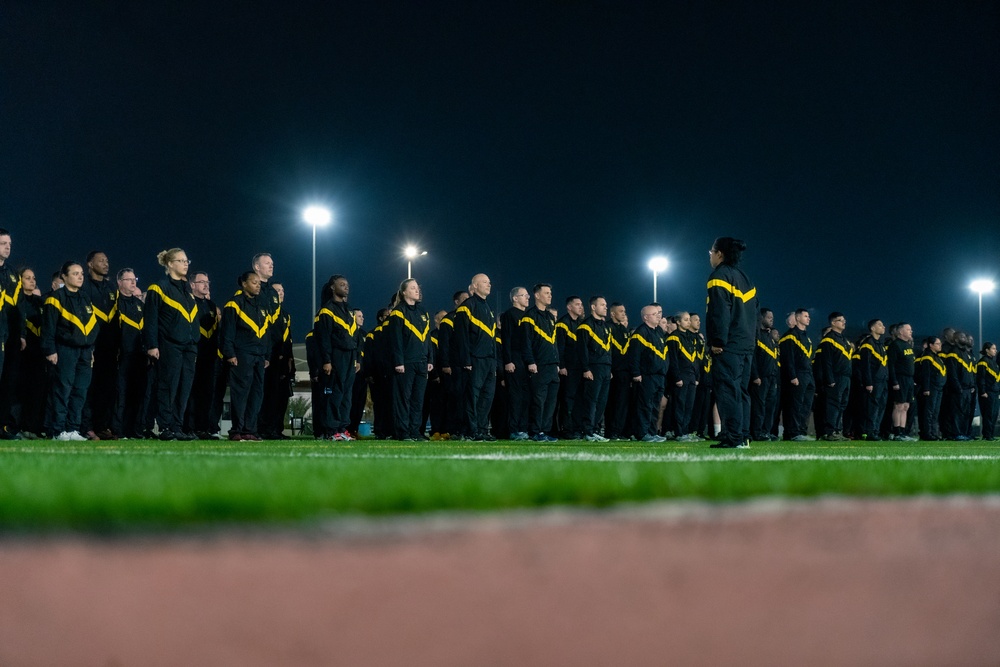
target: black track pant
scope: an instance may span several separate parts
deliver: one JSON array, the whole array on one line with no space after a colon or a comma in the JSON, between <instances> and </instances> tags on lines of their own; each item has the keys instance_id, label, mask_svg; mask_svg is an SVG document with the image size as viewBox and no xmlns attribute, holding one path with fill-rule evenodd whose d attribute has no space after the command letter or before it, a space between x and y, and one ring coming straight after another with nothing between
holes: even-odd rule
<instances>
[{"instance_id":1,"label":"black track pant","mask_svg":"<svg viewBox=\"0 0 1000 667\"><path fill-rule=\"evenodd\" d=\"M723 351L722 355L713 355L712 382L721 421L720 442L736 444L750 439L750 397L748 389L753 351L739 352Z\"/></svg>"},{"instance_id":2,"label":"black track pant","mask_svg":"<svg viewBox=\"0 0 1000 667\"><path fill-rule=\"evenodd\" d=\"M423 440L423 434L419 431L422 420L423 400L427 382L427 362L412 362L404 364L405 369L404 373L394 373L393 382L393 401L394 433L396 440L410 439Z\"/></svg>"},{"instance_id":3,"label":"black track pant","mask_svg":"<svg viewBox=\"0 0 1000 667\"><path fill-rule=\"evenodd\" d=\"M863 433L870 438L878 436L883 416L884 416L888 392L887 385L885 381L873 383L871 392L864 388L866 394L865 409L865 420L863 429Z\"/></svg>"},{"instance_id":4,"label":"black track pant","mask_svg":"<svg viewBox=\"0 0 1000 667\"><path fill-rule=\"evenodd\" d=\"M631 377L628 370L613 371L609 387L608 400L605 413L605 436L611 438L617 438L630 432L626 430L629 411L631 387Z\"/></svg>"},{"instance_id":5,"label":"black track pant","mask_svg":"<svg viewBox=\"0 0 1000 667\"><path fill-rule=\"evenodd\" d=\"M692 416L697 389L697 385L690 379L685 379L682 387L676 386L676 381L669 381L669 388L671 395L671 405L673 409L675 432L677 436L685 435L694 431L692 424Z\"/></svg>"},{"instance_id":6,"label":"black track pant","mask_svg":"<svg viewBox=\"0 0 1000 667\"><path fill-rule=\"evenodd\" d=\"M215 350L200 350L195 364L195 377L188 403L185 419L185 432L215 433L219 430L217 422L213 425L212 419L214 398L220 360Z\"/></svg>"},{"instance_id":7,"label":"black track pant","mask_svg":"<svg viewBox=\"0 0 1000 667\"><path fill-rule=\"evenodd\" d=\"M473 357L463 402L468 432L474 437L487 435L489 431L489 415L496 388L496 359Z\"/></svg>"},{"instance_id":8,"label":"black track pant","mask_svg":"<svg viewBox=\"0 0 1000 667\"><path fill-rule=\"evenodd\" d=\"M111 429L117 395L118 365L118 346L111 332L102 331L94 348L94 361L91 382L82 415L81 430L99 432ZM105 327L111 326L105 323Z\"/></svg>"},{"instance_id":9,"label":"black track pant","mask_svg":"<svg viewBox=\"0 0 1000 667\"><path fill-rule=\"evenodd\" d=\"M656 420L659 409L660 401L663 396L665 379L663 375L643 375L641 382L636 382L633 388L635 392L635 411L633 419L634 433L635 437L640 440L647 435L656 435Z\"/></svg>"},{"instance_id":10,"label":"black track pant","mask_svg":"<svg viewBox=\"0 0 1000 667\"><path fill-rule=\"evenodd\" d=\"M159 359L156 365L156 395L157 411L156 416L161 432L167 431L175 433L182 432L184 415L193 383L195 366L197 355L197 348L195 343L184 346L161 341L159 348Z\"/></svg>"},{"instance_id":11,"label":"black track pant","mask_svg":"<svg viewBox=\"0 0 1000 667\"><path fill-rule=\"evenodd\" d=\"M996 393L987 393L986 398L979 394L978 399L980 410L982 429L982 435L983 439L992 439L995 435L995 428L998 415L998 408L1000 408L1000 402Z\"/></svg>"},{"instance_id":12,"label":"black track pant","mask_svg":"<svg viewBox=\"0 0 1000 667\"><path fill-rule=\"evenodd\" d=\"M21 371L18 383L18 400L21 406L19 421L20 429L36 434L43 433L49 379L48 376L50 363L42 355L39 349L21 356Z\"/></svg>"},{"instance_id":13,"label":"black track pant","mask_svg":"<svg viewBox=\"0 0 1000 667\"><path fill-rule=\"evenodd\" d=\"M83 348L66 346L57 343L55 348L59 359L51 376L52 381L49 393L48 416L48 432L54 437L64 431L80 431L82 412L92 375L93 346Z\"/></svg>"},{"instance_id":14,"label":"black track pant","mask_svg":"<svg viewBox=\"0 0 1000 667\"><path fill-rule=\"evenodd\" d=\"M356 374L352 387L349 430L354 433L357 433L364 414L368 396L368 388L369 384L366 377Z\"/></svg>"},{"instance_id":15,"label":"black track pant","mask_svg":"<svg viewBox=\"0 0 1000 667\"><path fill-rule=\"evenodd\" d=\"M794 385L789 382L783 384L782 389L787 395L786 410L784 416L784 439L790 439L799 435L806 435L809 415L811 411L815 392L815 387L812 375L799 374L798 379L800 384Z\"/></svg>"},{"instance_id":16,"label":"black track pant","mask_svg":"<svg viewBox=\"0 0 1000 667\"><path fill-rule=\"evenodd\" d=\"M145 411L147 400L147 381L148 355L139 348L131 351L122 351L118 366L117 395L111 429L114 434L130 438L142 437L145 428L141 418Z\"/></svg>"},{"instance_id":17,"label":"black track pant","mask_svg":"<svg viewBox=\"0 0 1000 667\"><path fill-rule=\"evenodd\" d=\"M824 386L824 399L825 397L823 435L829 435L835 432L843 432L843 417L849 403L851 381L849 376L836 377L834 387Z\"/></svg>"},{"instance_id":18,"label":"black track pant","mask_svg":"<svg viewBox=\"0 0 1000 667\"><path fill-rule=\"evenodd\" d=\"M332 371L328 376L321 369L320 376L328 388L326 395L326 410L324 421L328 436L349 430L355 372L354 351L333 349L331 356Z\"/></svg>"},{"instance_id":19,"label":"black track pant","mask_svg":"<svg viewBox=\"0 0 1000 667\"><path fill-rule=\"evenodd\" d=\"M232 423L230 434L257 434L259 417L263 398L265 369L264 364L265 359L263 355L246 353L237 349L236 354L237 364L229 368L229 379Z\"/></svg>"},{"instance_id":20,"label":"black track pant","mask_svg":"<svg viewBox=\"0 0 1000 667\"><path fill-rule=\"evenodd\" d=\"M593 380L583 379L582 394L582 400L579 407L581 415L580 421L583 434L588 435L595 434L606 405L610 386L611 374L610 365L594 365L590 367L594 377Z\"/></svg>"},{"instance_id":21,"label":"black track pant","mask_svg":"<svg viewBox=\"0 0 1000 667\"><path fill-rule=\"evenodd\" d=\"M778 402L778 384L776 375L760 379L760 384L751 383L749 389L751 404L751 435L754 440L759 441L767 440L767 435L771 434Z\"/></svg>"},{"instance_id":22,"label":"black track pant","mask_svg":"<svg viewBox=\"0 0 1000 667\"><path fill-rule=\"evenodd\" d=\"M567 368L567 374L560 377L558 429L563 436L575 435L582 429L580 415L576 407L581 403L582 373L581 368Z\"/></svg>"},{"instance_id":23,"label":"black track pant","mask_svg":"<svg viewBox=\"0 0 1000 667\"><path fill-rule=\"evenodd\" d=\"M547 434L552 430L554 414L556 409L559 389L559 380L558 369L555 363L537 366L537 373L529 375L531 394L531 408L529 420L529 435Z\"/></svg>"},{"instance_id":24,"label":"black track pant","mask_svg":"<svg viewBox=\"0 0 1000 667\"><path fill-rule=\"evenodd\" d=\"M931 390L927 396L918 390L917 399L919 411L919 426L920 438L923 440L938 440L941 436L941 431L939 421L942 396L941 390Z\"/></svg>"},{"instance_id":25,"label":"black track pant","mask_svg":"<svg viewBox=\"0 0 1000 667\"><path fill-rule=\"evenodd\" d=\"M531 392L529 375L523 362L517 361L513 372L505 372L505 378L508 401L508 423L511 434L524 432L528 432L528 417Z\"/></svg>"}]
</instances>

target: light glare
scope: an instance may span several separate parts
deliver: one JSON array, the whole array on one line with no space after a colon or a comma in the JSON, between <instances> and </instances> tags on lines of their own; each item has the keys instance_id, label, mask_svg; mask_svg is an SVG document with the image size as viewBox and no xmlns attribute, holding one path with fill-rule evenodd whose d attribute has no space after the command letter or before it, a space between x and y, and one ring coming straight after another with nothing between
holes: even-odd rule
<instances>
[{"instance_id":1,"label":"light glare","mask_svg":"<svg viewBox=\"0 0 1000 667\"><path fill-rule=\"evenodd\" d=\"M649 259L648 268L655 273L661 273L667 269L669 265L667 258L660 256Z\"/></svg>"},{"instance_id":2,"label":"light glare","mask_svg":"<svg viewBox=\"0 0 1000 667\"><path fill-rule=\"evenodd\" d=\"M303 220L309 224L315 227L325 226L331 222L332 218L332 214L330 210L322 206L310 206L305 208L302 214Z\"/></svg>"},{"instance_id":3,"label":"light glare","mask_svg":"<svg viewBox=\"0 0 1000 667\"><path fill-rule=\"evenodd\" d=\"M970 285L971 290L980 294L989 293L993 292L995 288L995 282L989 279L978 279L973 281Z\"/></svg>"}]
</instances>

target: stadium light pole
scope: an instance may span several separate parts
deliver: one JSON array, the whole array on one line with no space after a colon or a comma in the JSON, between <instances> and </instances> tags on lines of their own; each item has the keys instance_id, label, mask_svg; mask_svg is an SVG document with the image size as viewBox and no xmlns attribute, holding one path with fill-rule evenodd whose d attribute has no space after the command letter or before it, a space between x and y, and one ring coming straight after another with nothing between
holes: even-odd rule
<instances>
[{"instance_id":1,"label":"stadium light pole","mask_svg":"<svg viewBox=\"0 0 1000 667\"><path fill-rule=\"evenodd\" d=\"M648 267L653 272L653 302L657 302L657 290L658 274L662 273L668 268L669 264L668 260L664 257L658 256L649 260Z\"/></svg>"},{"instance_id":2,"label":"stadium light pole","mask_svg":"<svg viewBox=\"0 0 1000 667\"><path fill-rule=\"evenodd\" d=\"M412 279L412 261L418 257L427 256L427 251L421 251L416 247L412 245L409 245L404 248L404 255L407 259L407 279Z\"/></svg>"},{"instance_id":3,"label":"stadium light pole","mask_svg":"<svg viewBox=\"0 0 1000 667\"><path fill-rule=\"evenodd\" d=\"M317 311L316 266L317 266L316 255L316 231L317 227L326 226L332 221L332 213L328 208L316 205L312 205L305 208L302 213L302 219L312 227L312 313L314 316Z\"/></svg>"},{"instance_id":4,"label":"stadium light pole","mask_svg":"<svg viewBox=\"0 0 1000 667\"><path fill-rule=\"evenodd\" d=\"M979 337L977 343L980 347L983 343L983 330L982 299L984 293L992 293L995 288L995 282L989 279L976 279L970 285L970 289L978 293L979 317Z\"/></svg>"}]
</instances>

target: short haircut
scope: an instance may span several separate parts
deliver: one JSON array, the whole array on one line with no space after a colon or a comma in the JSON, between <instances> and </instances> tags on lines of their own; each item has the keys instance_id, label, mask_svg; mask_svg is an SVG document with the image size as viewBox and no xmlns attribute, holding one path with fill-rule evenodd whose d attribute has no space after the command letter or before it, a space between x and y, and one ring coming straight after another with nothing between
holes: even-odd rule
<instances>
[{"instance_id":1,"label":"short haircut","mask_svg":"<svg viewBox=\"0 0 1000 667\"><path fill-rule=\"evenodd\" d=\"M536 283L532 289L532 293L535 294L539 293L543 288L552 288L552 285L548 283Z\"/></svg>"},{"instance_id":2,"label":"short haircut","mask_svg":"<svg viewBox=\"0 0 1000 667\"><path fill-rule=\"evenodd\" d=\"M605 298L601 295L594 295L596 296L591 296L589 300L589 304L590 306L594 306L598 300L603 299Z\"/></svg>"},{"instance_id":3,"label":"short haircut","mask_svg":"<svg viewBox=\"0 0 1000 667\"><path fill-rule=\"evenodd\" d=\"M251 265L254 268L256 268L261 258L266 257L270 258L272 255L268 252L264 252L262 253L258 253L252 256Z\"/></svg>"},{"instance_id":4,"label":"short haircut","mask_svg":"<svg viewBox=\"0 0 1000 667\"><path fill-rule=\"evenodd\" d=\"M510 292L510 297L512 301L517 295L521 290L525 290L527 292L526 288L522 286L517 286L512 288Z\"/></svg>"},{"instance_id":5,"label":"short haircut","mask_svg":"<svg viewBox=\"0 0 1000 667\"><path fill-rule=\"evenodd\" d=\"M838 311L834 311L829 314L828 318L828 322L832 323L835 320L839 318L844 317L844 314Z\"/></svg>"},{"instance_id":6,"label":"short haircut","mask_svg":"<svg viewBox=\"0 0 1000 667\"><path fill-rule=\"evenodd\" d=\"M804 308L798 308L794 311L794 315L797 316L803 313L808 314L808 309Z\"/></svg>"},{"instance_id":7,"label":"short haircut","mask_svg":"<svg viewBox=\"0 0 1000 667\"><path fill-rule=\"evenodd\" d=\"M566 297L565 304L568 305L572 303L573 301L580 300L582 304L582 298L579 296L575 295L571 295L571 296Z\"/></svg>"},{"instance_id":8,"label":"short haircut","mask_svg":"<svg viewBox=\"0 0 1000 667\"><path fill-rule=\"evenodd\" d=\"M624 306L624 304L616 301L617 302L612 302L609 307L609 309L613 309L615 308Z\"/></svg>"},{"instance_id":9,"label":"short haircut","mask_svg":"<svg viewBox=\"0 0 1000 667\"><path fill-rule=\"evenodd\" d=\"M700 320L700 313L696 312L690 312L688 313L689 317L698 317Z\"/></svg>"},{"instance_id":10,"label":"short haircut","mask_svg":"<svg viewBox=\"0 0 1000 667\"><path fill-rule=\"evenodd\" d=\"M453 294L452 300L455 301L459 301L460 297L464 294L469 294L468 290L463 289L458 291Z\"/></svg>"},{"instance_id":11,"label":"short haircut","mask_svg":"<svg viewBox=\"0 0 1000 667\"><path fill-rule=\"evenodd\" d=\"M248 280L250 276L255 276L256 272L252 270L248 270L250 271L245 271L239 275L237 282L237 287L242 287L244 283Z\"/></svg>"},{"instance_id":12,"label":"short haircut","mask_svg":"<svg viewBox=\"0 0 1000 667\"><path fill-rule=\"evenodd\" d=\"M209 277L207 271L203 270L198 270L190 273L188 278L189 282L195 282L195 281L199 275L203 275L207 278ZM132 270L130 269L124 269L127 270Z\"/></svg>"},{"instance_id":13,"label":"short haircut","mask_svg":"<svg viewBox=\"0 0 1000 667\"><path fill-rule=\"evenodd\" d=\"M119 280L123 279L124 275L127 273L132 273L135 275L134 269L126 267L119 270L116 275L116 279ZM203 273L205 272L200 272ZM194 274L197 275L199 274Z\"/></svg>"},{"instance_id":14,"label":"short haircut","mask_svg":"<svg viewBox=\"0 0 1000 667\"><path fill-rule=\"evenodd\" d=\"M4 228L0 228L0 236L11 236L11 232Z\"/></svg>"},{"instance_id":15,"label":"short haircut","mask_svg":"<svg viewBox=\"0 0 1000 667\"><path fill-rule=\"evenodd\" d=\"M870 331L876 323L880 322L881 321L878 317L868 321L867 326L868 330Z\"/></svg>"},{"instance_id":16,"label":"short haircut","mask_svg":"<svg viewBox=\"0 0 1000 667\"><path fill-rule=\"evenodd\" d=\"M773 313L773 311L769 308L761 308L759 312L761 317L762 317L768 313L774 314Z\"/></svg>"},{"instance_id":17,"label":"short haircut","mask_svg":"<svg viewBox=\"0 0 1000 667\"><path fill-rule=\"evenodd\" d=\"M96 255L101 254L105 254L104 251L96 250L92 250L87 254L86 258L86 262L89 263Z\"/></svg>"}]
</instances>

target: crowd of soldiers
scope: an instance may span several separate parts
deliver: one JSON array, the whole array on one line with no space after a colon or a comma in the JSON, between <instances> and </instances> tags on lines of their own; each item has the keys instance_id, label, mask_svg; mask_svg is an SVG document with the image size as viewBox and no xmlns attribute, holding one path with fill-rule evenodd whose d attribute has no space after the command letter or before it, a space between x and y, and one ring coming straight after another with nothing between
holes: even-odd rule
<instances>
[{"instance_id":1,"label":"crowd of soldiers","mask_svg":"<svg viewBox=\"0 0 1000 667\"><path fill-rule=\"evenodd\" d=\"M713 352L707 349L699 313L682 311L666 315L658 303L643 306L638 326L630 327L625 305L598 297L566 296L562 315L553 306L553 287L545 282L510 290L510 307L498 314L490 304L491 282L479 273L453 297L453 309L427 313L417 281L405 280L367 332L362 311L350 307L348 278L333 274L323 287L319 309L305 338L312 394L312 428L315 438L336 441L356 440L370 393L374 437L404 441L505 439L550 442L561 439L701 442L719 437L720 421L713 381ZM93 250L84 263L68 262L52 278L51 290L43 295L33 269L10 270L11 234L0 228L0 340L5 341L0 382L0 419L4 438L50 437L62 440L149 438L188 440L219 438L225 391L230 394L231 440L284 439L285 417L295 375L289 315L282 312L284 293L269 253L259 254L231 288L235 294L220 307L211 300L208 273L192 270L183 249L173 248L157 255L166 275L141 292L133 269L123 268L111 280L107 253ZM976 362L970 335L949 329L914 350L912 328L904 322L887 328L875 319L857 341L846 340L846 316L833 312L816 344L809 333L810 313L802 308L788 315L786 334L775 328L773 311L760 309L758 334L749 374L750 433L753 440L810 440L810 417L817 437L827 440L902 440L970 440L977 401L982 415L982 438L993 439L1000 387L995 345L985 343Z\"/></svg>"}]
</instances>

